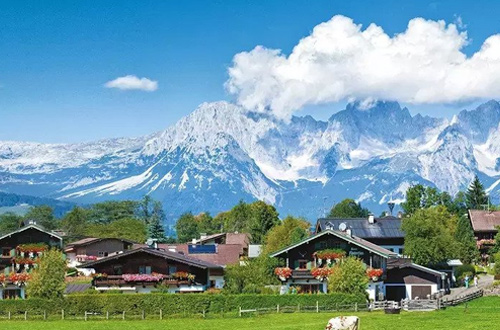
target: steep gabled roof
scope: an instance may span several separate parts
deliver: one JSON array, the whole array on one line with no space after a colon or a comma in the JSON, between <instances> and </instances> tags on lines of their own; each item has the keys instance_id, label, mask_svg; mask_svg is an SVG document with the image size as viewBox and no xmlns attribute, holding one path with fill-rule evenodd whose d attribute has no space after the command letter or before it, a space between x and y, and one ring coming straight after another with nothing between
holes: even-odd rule
<instances>
[{"instance_id":1,"label":"steep gabled roof","mask_svg":"<svg viewBox=\"0 0 500 330\"><path fill-rule=\"evenodd\" d=\"M127 239L110 237L108 238L100 238L90 237L82 239L72 242L66 245L66 251L75 247L84 246L98 242L105 240L111 240L109 239L119 240L125 243L131 244L135 244L136 242Z\"/></svg>"},{"instance_id":2,"label":"steep gabled roof","mask_svg":"<svg viewBox=\"0 0 500 330\"><path fill-rule=\"evenodd\" d=\"M333 235L357 246L365 249L371 252L381 256L385 258L397 257L397 253L395 253L363 239L355 236L351 236L346 233L329 229L327 229L319 233L311 236L299 242L271 254L272 257L276 257L283 253L301 245L324 235Z\"/></svg>"},{"instance_id":3,"label":"steep gabled roof","mask_svg":"<svg viewBox=\"0 0 500 330\"><path fill-rule=\"evenodd\" d=\"M135 249L126 251L105 257L101 259L83 264L78 267L83 268L92 268L96 265L104 263L111 260L115 260L119 259L138 253L142 252L167 259L174 260L178 262L182 263L199 268L204 269L218 269L222 267L213 263L190 257L184 255L180 253L157 249L147 247L143 247Z\"/></svg>"},{"instance_id":4,"label":"steep gabled roof","mask_svg":"<svg viewBox=\"0 0 500 330\"><path fill-rule=\"evenodd\" d=\"M500 226L500 211L475 210L468 210L469 216L473 230L476 232L496 232L497 228L496 227Z\"/></svg>"},{"instance_id":5,"label":"steep gabled roof","mask_svg":"<svg viewBox=\"0 0 500 330\"><path fill-rule=\"evenodd\" d=\"M386 217L376 218L374 223L370 223L367 218L322 218L317 221L316 231L322 231L330 228L334 230L338 230L341 223L345 223L352 231L353 235L363 238L404 238L405 234L401 229L402 220L397 217L390 216Z\"/></svg>"},{"instance_id":6,"label":"steep gabled roof","mask_svg":"<svg viewBox=\"0 0 500 330\"><path fill-rule=\"evenodd\" d=\"M47 234L58 239L58 240L62 241L62 237L52 232L47 230L42 227L35 224L29 224L27 225L7 234L4 235L0 237L0 241L13 235L20 233L29 229L34 229Z\"/></svg>"}]
</instances>

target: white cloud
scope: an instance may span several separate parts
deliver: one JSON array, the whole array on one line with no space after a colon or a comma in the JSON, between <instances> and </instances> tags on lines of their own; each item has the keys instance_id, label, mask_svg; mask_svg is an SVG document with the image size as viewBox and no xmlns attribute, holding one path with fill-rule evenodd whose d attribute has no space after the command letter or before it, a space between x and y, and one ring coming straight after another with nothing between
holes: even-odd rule
<instances>
[{"instance_id":1,"label":"white cloud","mask_svg":"<svg viewBox=\"0 0 500 330\"><path fill-rule=\"evenodd\" d=\"M134 75L126 75L128 76L119 77L104 84L104 86L108 88L117 88L123 90L141 90L150 92L158 90L158 81L153 81L149 79L144 77L140 78Z\"/></svg>"},{"instance_id":2,"label":"white cloud","mask_svg":"<svg viewBox=\"0 0 500 330\"><path fill-rule=\"evenodd\" d=\"M482 98L500 98L500 34L490 36L483 44L480 50L468 58L461 50L468 44L467 33L458 30L455 24L416 18L409 21L406 31L392 36L387 35L380 26L372 24L364 29L345 16L334 16L331 20L317 25L310 35L300 40L288 56L278 50L257 46L252 51L239 53L234 56L226 87L230 93L235 94L240 105L255 111L273 111L276 116L286 119L296 110L306 105L352 100L395 100L414 104L451 103Z\"/></svg>"}]
</instances>

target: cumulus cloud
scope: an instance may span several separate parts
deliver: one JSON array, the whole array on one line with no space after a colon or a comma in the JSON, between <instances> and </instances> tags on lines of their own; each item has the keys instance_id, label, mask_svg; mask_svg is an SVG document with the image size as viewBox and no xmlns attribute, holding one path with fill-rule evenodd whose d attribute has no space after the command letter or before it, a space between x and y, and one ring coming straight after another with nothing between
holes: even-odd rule
<instances>
[{"instance_id":1,"label":"cumulus cloud","mask_svg":"<svg viewBox=\"0 0 500 330\"><path fill-rule=\"evenodd\" d=\"M371 24L365 29L346 16L335 16L328 21L317 25L310 35L300 40L288 56L278 50L257 46L253 50L236 54L228 71L230 77L226 83L227 90L236 96L239 103L247 109L260 112L271 111L278 117L286 119L296 110L306 105L352 100L366 101L375 100L394 100L416 104L451 103L483 98L500 98L500 34L493 35L484 41L479 51L468 58L462 50L469 42L466 31L460 31L455 24L417 18L410 20L405 31L393 36L387 35L379 25Z\"/></svg>"},{"instance_id":2,"label":"cumulus cloud","mask_svg":"<svg viewBox=\"0 0 500 330\"><path fill-rule=\"evenodd\" d=\"M117 88L123 90L141 90L150 92L158 90L158 81L153 81L145 77L141 78L133 75L126 75L128 76L119 77L104 84L105 88Z\"/></svg>"}]
</instances>

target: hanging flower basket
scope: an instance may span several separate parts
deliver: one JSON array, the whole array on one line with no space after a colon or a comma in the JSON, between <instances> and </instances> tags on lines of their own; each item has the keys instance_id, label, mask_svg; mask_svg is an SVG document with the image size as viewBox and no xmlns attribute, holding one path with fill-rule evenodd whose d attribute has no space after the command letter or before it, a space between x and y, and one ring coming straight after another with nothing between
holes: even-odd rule
<instances>
[{"instance_id":1,"label":"hanging flower basket","mask_svg":"<svg viewBox=\"0 0 500 330\"><path fill-rule=\"evenodd\" d=\"M126 282L157 282L161 281L164 277L164 275L162 274L123 274L122 277Z\"/></svg>"},{"instance_id":2,"label":"hanging flower basket","mask_svg":"<svg viewBox=\"0 0 500 330\"><path fill-rule=\"evenodd\" d=\"M333 260L337 260L345 257L346 256L346 252L344 250L340 249L326 249L324 250L320 250L315 253L317 258L320 259L326 259L328 264L329 263Z\"/></svg>"},{"instance_id":3,"label":"hanging flower basket","mask_svg":"<svg viewBox=\"0 0 500 330\"><path fill-rule=\"evenodd\" d=\"M13 272L9 274L8 281L9 281L16 285L20 287L25 285L28 280L29 282L30 276L29 274L24 272L22 273L15 273Z\"/></svg>"},{"instance_id":4,"label":"hanging flower basket","mask_svg":"<svg viewBox=\"0 0 500 330\"><path fill-rule=\"evenodd\" d=\"M368 268L366 271L367 276L373 281L378 281L378 280L383 274L383 269Z\"/></svg>"},{"instance_id":5,"label":"hanging flower basket","mask_svg":"<svg viewBox=\"0 0 500 330\"><path fill-rule=\"evenodd\" d=\"M179 280L185 280L194 281L195 277L195 275L187 272L180 271L178 272L174 272L176 273L172 274L172 277Z\"/></svg>"},{"instance_id":6,"label":"hanging flower basket","mask_svg":"<svg viewBox=\"0 0 500 330\"><path fill-rule=\"evenodd\" d=\"M20 252L33 253L37 253L45 251L49 248L48 247L46 244L42 243L35 243L31 244L24 244L18 245L16 249Z\"/></svg>"},{"instance_id":7,"label":"hanging flower basket","mask_svg":"<svg viewBox=\"0 0 500 330\"><path fill-rule=\"evenodd\" d=\"M311 275L317 279L321 281L328 278L334 271L334 269L329 267L316 267L311 270Z\"/></svg>"},{"instance_id":8,"label":"hanging flower basket","mask_svg":"<svg viewBox=\"0 0 500 330\"><path fill-rule=\"evenodd\" d=\"M288 267L276 267L274 271L275 275L277 275L283 283L285 281L292 276L292 270Z\"/></svg>"}]
</instances>

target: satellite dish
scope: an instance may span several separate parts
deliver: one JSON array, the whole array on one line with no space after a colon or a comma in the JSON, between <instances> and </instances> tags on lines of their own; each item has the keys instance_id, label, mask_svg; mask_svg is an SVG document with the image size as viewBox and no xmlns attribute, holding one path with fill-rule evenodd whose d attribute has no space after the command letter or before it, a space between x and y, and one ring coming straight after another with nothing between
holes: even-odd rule
<instances>
[{"instance_id":1,"label":"satellite dish","mask_svg":"<svg viewBox=\"0 0 500 330\"><path fill-rule=\"evenodd\" d=\"M347 226L346 223L342 222L339 226L339 230L343 232L347 230Z\"/></svg>"}]
</instances>

